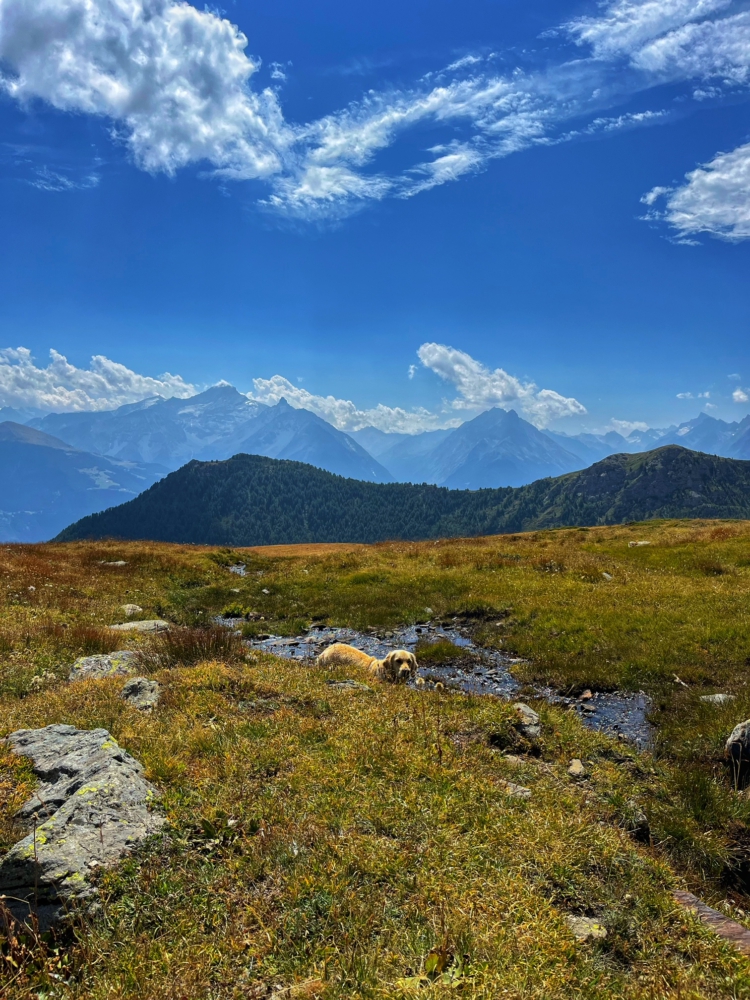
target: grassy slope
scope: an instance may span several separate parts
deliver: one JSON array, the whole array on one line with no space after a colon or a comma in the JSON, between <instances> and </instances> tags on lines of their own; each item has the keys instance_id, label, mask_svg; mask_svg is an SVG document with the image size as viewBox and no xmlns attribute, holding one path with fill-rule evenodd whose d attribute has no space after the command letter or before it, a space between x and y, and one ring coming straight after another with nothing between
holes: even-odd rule
<instances>
[{"instance_id":1,"label":"grassy slope","mask_svg":"<svg viewBox=\"0 0 750 1000\"><path fill-rule=\"evenodd\" d=\"M750 715L750 698L743 689L750 642L750 524L650 524L645 527L556 532L485 540L235 553L155 545L122 544L14 547L0 551L5 593L0 612L0 731L59 722L105 727L140 759L163 792L172 832L104 880L106 918L59 954L16 951L9 997L36 996L48 969L61 974L53 994L62 997L260 997L263 983L293 988L286 995L308 996L711 997L750 996L749 966L674 910L668 890L683 880L717 902L750 818L745 800L733 793L718 761L722 739L734 722ZM386 625L473 608L493 608L483 639L535 658L524 673L561 684L647 685L659 698L662 739L656 759L589 733L564 712L545 708L541 756L514 770L489 744L489 737L521 752L505 704L380 686L374 694L332 691L325 675L266 658L161 670L166 699L154 717L143 717L120 701L118 681L52 685L41 694L28 693L31 675L50 669L62 677L75 654L108 645L102 624L122 619L118 605L128 602L191 625L232 604L263 612L266 620L249 628L293 631L316 615L337 624ZM16 836L9 815L30 789L29 770L17 757L0 756L0 837L7 845ZM611 931L605 943L576 946L563 921L566 912L598 916ZM657 843L653 850L636 846L622 829L632 796L648 810ZM453 953L457 983L417 984L429 955ZM700 692L731 689L740 696L730 709L702 705ZM578 786L565 775L569 759L589 760L591 782ZM502 791L505 778L532 788L530 802L509 799ZM240 554L251 572L242 580L225 569ZM687 691L670 680L676 670L691 687ZM652 541L649 547L627 548L636 538ZM126 567L101 565L123 557Z\"/></svg>"}]
</instances>

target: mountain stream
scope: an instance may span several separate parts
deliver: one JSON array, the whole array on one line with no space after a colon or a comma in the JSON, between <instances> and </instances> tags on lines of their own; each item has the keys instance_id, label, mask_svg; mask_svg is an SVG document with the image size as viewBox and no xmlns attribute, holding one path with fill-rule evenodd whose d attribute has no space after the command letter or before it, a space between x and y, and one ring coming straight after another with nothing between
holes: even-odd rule
<instances>
[{"instance_id":1,"label":"mountain stream","mask_svg":"<svg viewBox=\"0 0 750 1000\"><path fill-rule=\"evenodd\" d=\"M292 638L272 636L246 640L251 648L286 658L303 661L312 659L333 642L347 643L377 658L384 658L391 649L402 648L413 651L419 642L428 643L447 640L471 655L441 665L425 664L419 668L419 675L428 683L442 682L445 687L477 695L490 695L508 700L517 697L523 686L511 675L511 667L522 661L497 651L477 646L460 629L431 624L425 624L366 634L349 629L315 626L305 634ZM547 687L533 686L534 696L575 711L587 727L608 733L643 748L650 744L653 729L646 718L651 706L650 699L643 693L616 692L612 693L597 692L588 698L568 698Z\"/></svg>"}]
</instances>

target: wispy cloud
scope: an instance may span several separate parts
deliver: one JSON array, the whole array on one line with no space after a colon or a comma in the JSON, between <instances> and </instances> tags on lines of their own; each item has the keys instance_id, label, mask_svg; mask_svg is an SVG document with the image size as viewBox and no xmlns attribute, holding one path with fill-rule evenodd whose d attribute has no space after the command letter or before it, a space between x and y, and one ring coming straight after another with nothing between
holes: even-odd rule
<instances>
[{"instance_id":1,"label":"wispy cloud","mask_svg":"<svg viewBox=\"0 0 750 1000\"><path fill-rule=\"evenodd\" d=\"M490 56L470 52L404 88L372 89L359 101L310 123L290 123L283 114L277 88L254 89L261 58L248 54L248 38L234 25L214 11L171 0L1 0L0 5L0 88L20 102L41 98L57 109L99 115L114 123L114 130L141 169L172 174L190 164L207 166L213 175L237 181L261 180L271 189L262 201L266 208L307 219L336 217L381 199L410 197L480 170L491 161L536 145L657 123L670 117L663 109L617 114L617 105L666 82L695 85L696 99L746 85L750 80L750 14L729 0L615 0L558 28L559 57L533 72L518 68L501 74ZM738 240L748 235L742 192L747 191L743 147L688 175L688 184L668 193L667 209L659 216L684 234L708 232ZM418 127L436 136L420 158L393 175L379 168L378 157L405 133ZM271 63L271 80L283 83L284 65ZM571 41L582 51L573 60L566 54L565 41Z\"/></svg>"},{"instance_id":2,"label":"wispy cloud","mask_svg":"<svg viewBox=\"0 0 750 1000\"><path fill-rule=\"evenodd\" d=\"M74 178L44 166L35 170L33 177L27 182L40 190L52 192L60 192L78 190L86 190L96 187L100 182L100 176L95 173L88 173L78 178Z\"/></svg>"}]
</instances>

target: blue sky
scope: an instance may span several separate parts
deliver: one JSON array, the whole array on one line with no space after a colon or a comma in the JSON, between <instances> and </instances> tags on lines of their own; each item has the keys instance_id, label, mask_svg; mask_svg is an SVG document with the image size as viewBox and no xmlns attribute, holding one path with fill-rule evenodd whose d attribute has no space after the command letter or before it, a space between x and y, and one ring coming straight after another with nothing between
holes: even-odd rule
<instances>
[{"instance_id":1,"label":"blue sky","mask_svg":"<svg viewBox=\"0 0 750 1000\"><path fill-rule=\"evenodd\" d=\"M659 427L706 412L738 420L750 410L750 145L750 11L732 0L618 0L605 4L475 0L345 5L339 2L227 2L209 10L163 0L0 0L0 209L2 220L0 403L57 409L111 406L157 391L183 394L224 379L268 402L283 396L317 410L347 430L371 421L384 429L413 430L455 423L490 405L513 406L537 424L575 432L640 422Z\"/></svg>"}]
</instances>

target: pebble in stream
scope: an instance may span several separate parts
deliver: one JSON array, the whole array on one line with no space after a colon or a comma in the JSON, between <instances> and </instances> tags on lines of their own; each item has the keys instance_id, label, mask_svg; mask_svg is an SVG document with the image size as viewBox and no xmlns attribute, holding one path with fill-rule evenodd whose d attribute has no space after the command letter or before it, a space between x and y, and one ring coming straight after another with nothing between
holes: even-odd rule
<instances>
[{"instance_id":1,"label":"pebble in stream","mask_svg":"<svg viewBox=\"0 0 750 1000\"><path fill-rule=\"evenodd\" d=\"M403 648L413 651L419 641L447 640L472 652L476 658L469 663L452 663L419 668L419 673L425 680L442 683L466 693L492 695L506 699L514 698L522 686L511 676L511 667L522 660L500 652L479 647L457 629L428 624L405 627L382 633L365 634L352 629L321 627L314 628L304 635L288 638L274 636L249 641L250 647L290 659L312 659L333 642L347 643L375 657L382 658L393 648ZM621 692L609 693L597 692L586 702L564 697L550 688L537 688L536 695L550 703L571 707L578 712L585 726L623 738L642 748L651 742L652 728L646 717L652 705L646 694Z\"/></svg>"}]
</instances>

